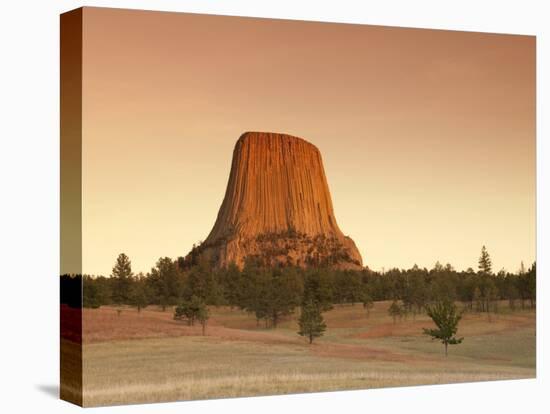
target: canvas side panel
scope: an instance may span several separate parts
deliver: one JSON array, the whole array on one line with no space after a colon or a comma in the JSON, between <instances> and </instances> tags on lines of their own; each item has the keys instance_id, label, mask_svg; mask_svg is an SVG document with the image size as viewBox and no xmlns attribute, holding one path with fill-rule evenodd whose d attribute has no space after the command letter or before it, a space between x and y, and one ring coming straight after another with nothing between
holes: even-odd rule
<instances>
[{"instance_id":1,"label":"canvas side panel","mask_svg":"<svg viewBox=\"0 0 550 414\"><path fill-rule=\"evenodd\" d=\"M82 8L61 14L60 21L60 145L60 243L60 266L61 270L60 285L60 398L82 406L82 225L82 31L83 15Z\"/></svg>"}]
</instances>

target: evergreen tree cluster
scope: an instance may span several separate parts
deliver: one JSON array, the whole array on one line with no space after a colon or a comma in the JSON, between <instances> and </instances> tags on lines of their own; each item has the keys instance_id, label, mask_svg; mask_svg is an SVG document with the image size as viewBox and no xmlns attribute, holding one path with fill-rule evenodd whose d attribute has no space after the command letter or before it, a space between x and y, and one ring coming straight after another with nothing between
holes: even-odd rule
<instances>
[{"instance_id":1,"label":"evergreen tree cluster","mask_svg":"<svg viewBox=\"0 0 550 414\"><path fill-rule=\"evenodd\" d=\"M515 273L501 271L495 274L492 270L488 254L484 248L479 261L479 270L456 271L451 265L442 266L439 262L430 270L416 266L406 270L392 269L385 272L376 272L366 268L359 271L324 268L266 267L254 260L248 260L242 270L232 264L224 269L212 269L207 262L199 259L192 265L182 259L160 258L149 273L136 275L132 272L130 259L124 253L118 257L110 277L100 276L62 275L61 280L62 302L78 306L80 302L74 300L76 290L82 286L82 303L84 307L96 308L102 305L132 305L139 310L150 305L156 305L164 309L189 301L194 297L208 305L224 305L245 310L255 316L259 325L274 327L284 318L294 312L296 308L313 304L323 313L336 304L362 304L368 311L374 301L389 300L394 304L395 317L425 312L427 305L439 301L462 302L467 310L482 312L498 312L498 300L507 300L511 308L528 306L534 308L536 299L536 263L527 270L523 266Z\"/></svg>"}]
</instances>

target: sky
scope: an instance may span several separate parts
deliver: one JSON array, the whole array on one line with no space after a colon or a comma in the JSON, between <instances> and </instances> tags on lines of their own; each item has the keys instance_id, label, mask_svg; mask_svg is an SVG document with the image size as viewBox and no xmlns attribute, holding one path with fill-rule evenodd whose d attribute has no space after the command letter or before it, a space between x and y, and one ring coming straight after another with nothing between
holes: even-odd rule
<instances>
[{"instance_id":1,"label":"sky","mask_svg":"<svg viewBox=\"0 0 550 414\"><path fill-rule=\"evenodd\" d=\"M435 262L451 263L457 269L476 268L481 246L486 245L496 269L518 270L521 260L527 265L535 260L536 226L535 36L494 34L171 13L85 8L83 17L82 106L82 272L109 275L117 255L123 251L131 258L134 272L148 272L159 258L185 256L194 244L208 237L225 194L234 143L243 132L253 130L287 133L304 138L320 149L339 227L356 242L365 265L376 270L417 266L432 268Z\"/></svg>"}]
</instances>

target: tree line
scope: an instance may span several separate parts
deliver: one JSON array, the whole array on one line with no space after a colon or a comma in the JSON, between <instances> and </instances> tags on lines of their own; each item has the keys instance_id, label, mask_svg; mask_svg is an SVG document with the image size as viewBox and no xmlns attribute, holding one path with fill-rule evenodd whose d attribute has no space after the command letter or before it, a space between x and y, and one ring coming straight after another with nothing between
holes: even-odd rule
<instances>
[{"instance_id":1,"label":"tree line","mask_svg":"<svg viewBox=\"0 0 550 414\"><path fill-rule=\"evenodd\" d=\"M477 270L456 271L450 264L444 266L437 262L432 269L421 268L415 265L407 270L394 268L384 272L377 272L366 268L362 270L340 270L327 268L265 267L252 260L247 260L242 270L233 264L224 269L212 269L206 261L198 260L197 264L187 267L182 259L160 258L148 274L132 272L130 259L123 252L118 256L110 277L98 276L62 275L62 284L79 286L82 279L82 303L83 307L96 308L103 305L132 305L139 310L149 305L157 305L163 308L176 305L182 300L190 300L194 295L208 305L237 307L255 314L259 321L266 321L269 326L276 326L280 319L291 312L301 304L304 295L311 296L325 311L335 304L352 304L361 303L367 306L374 301L388 300L397 301L406 312L413 313L422 312L428 303L443 299L462 302L468 309L483 312L498 312L498 301L507 300L511 308L534 308L536 299L536 262L527 270L522 264L517 272L493 272L489 255L484 247L481 253Z\"/></svg>"}]
</instances>

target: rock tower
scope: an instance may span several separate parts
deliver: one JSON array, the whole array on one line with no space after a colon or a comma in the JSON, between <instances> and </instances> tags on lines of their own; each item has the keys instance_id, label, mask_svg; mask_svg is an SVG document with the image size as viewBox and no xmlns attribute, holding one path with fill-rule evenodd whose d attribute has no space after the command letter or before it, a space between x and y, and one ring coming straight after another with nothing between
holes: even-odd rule
<instances>
[{"instance_id":1,"label":"rock tower","mask_svg":"<svg viewBox=\"0 0 550 414\"><path fill-rule=\"evenodd\" d=\"M206 256L217 267L224 267L233 262L241 268L247 257L259 260L265 265L326 266L347 269L357 269L362 267L362 258L352 239L344 235L337 224L320 152L314 145L301 138L285 134L265 132L245 132L238 140L234 149L231 169L225 196L213 228L207 238L193 253Z\"/></svg>"}]
</instances>

